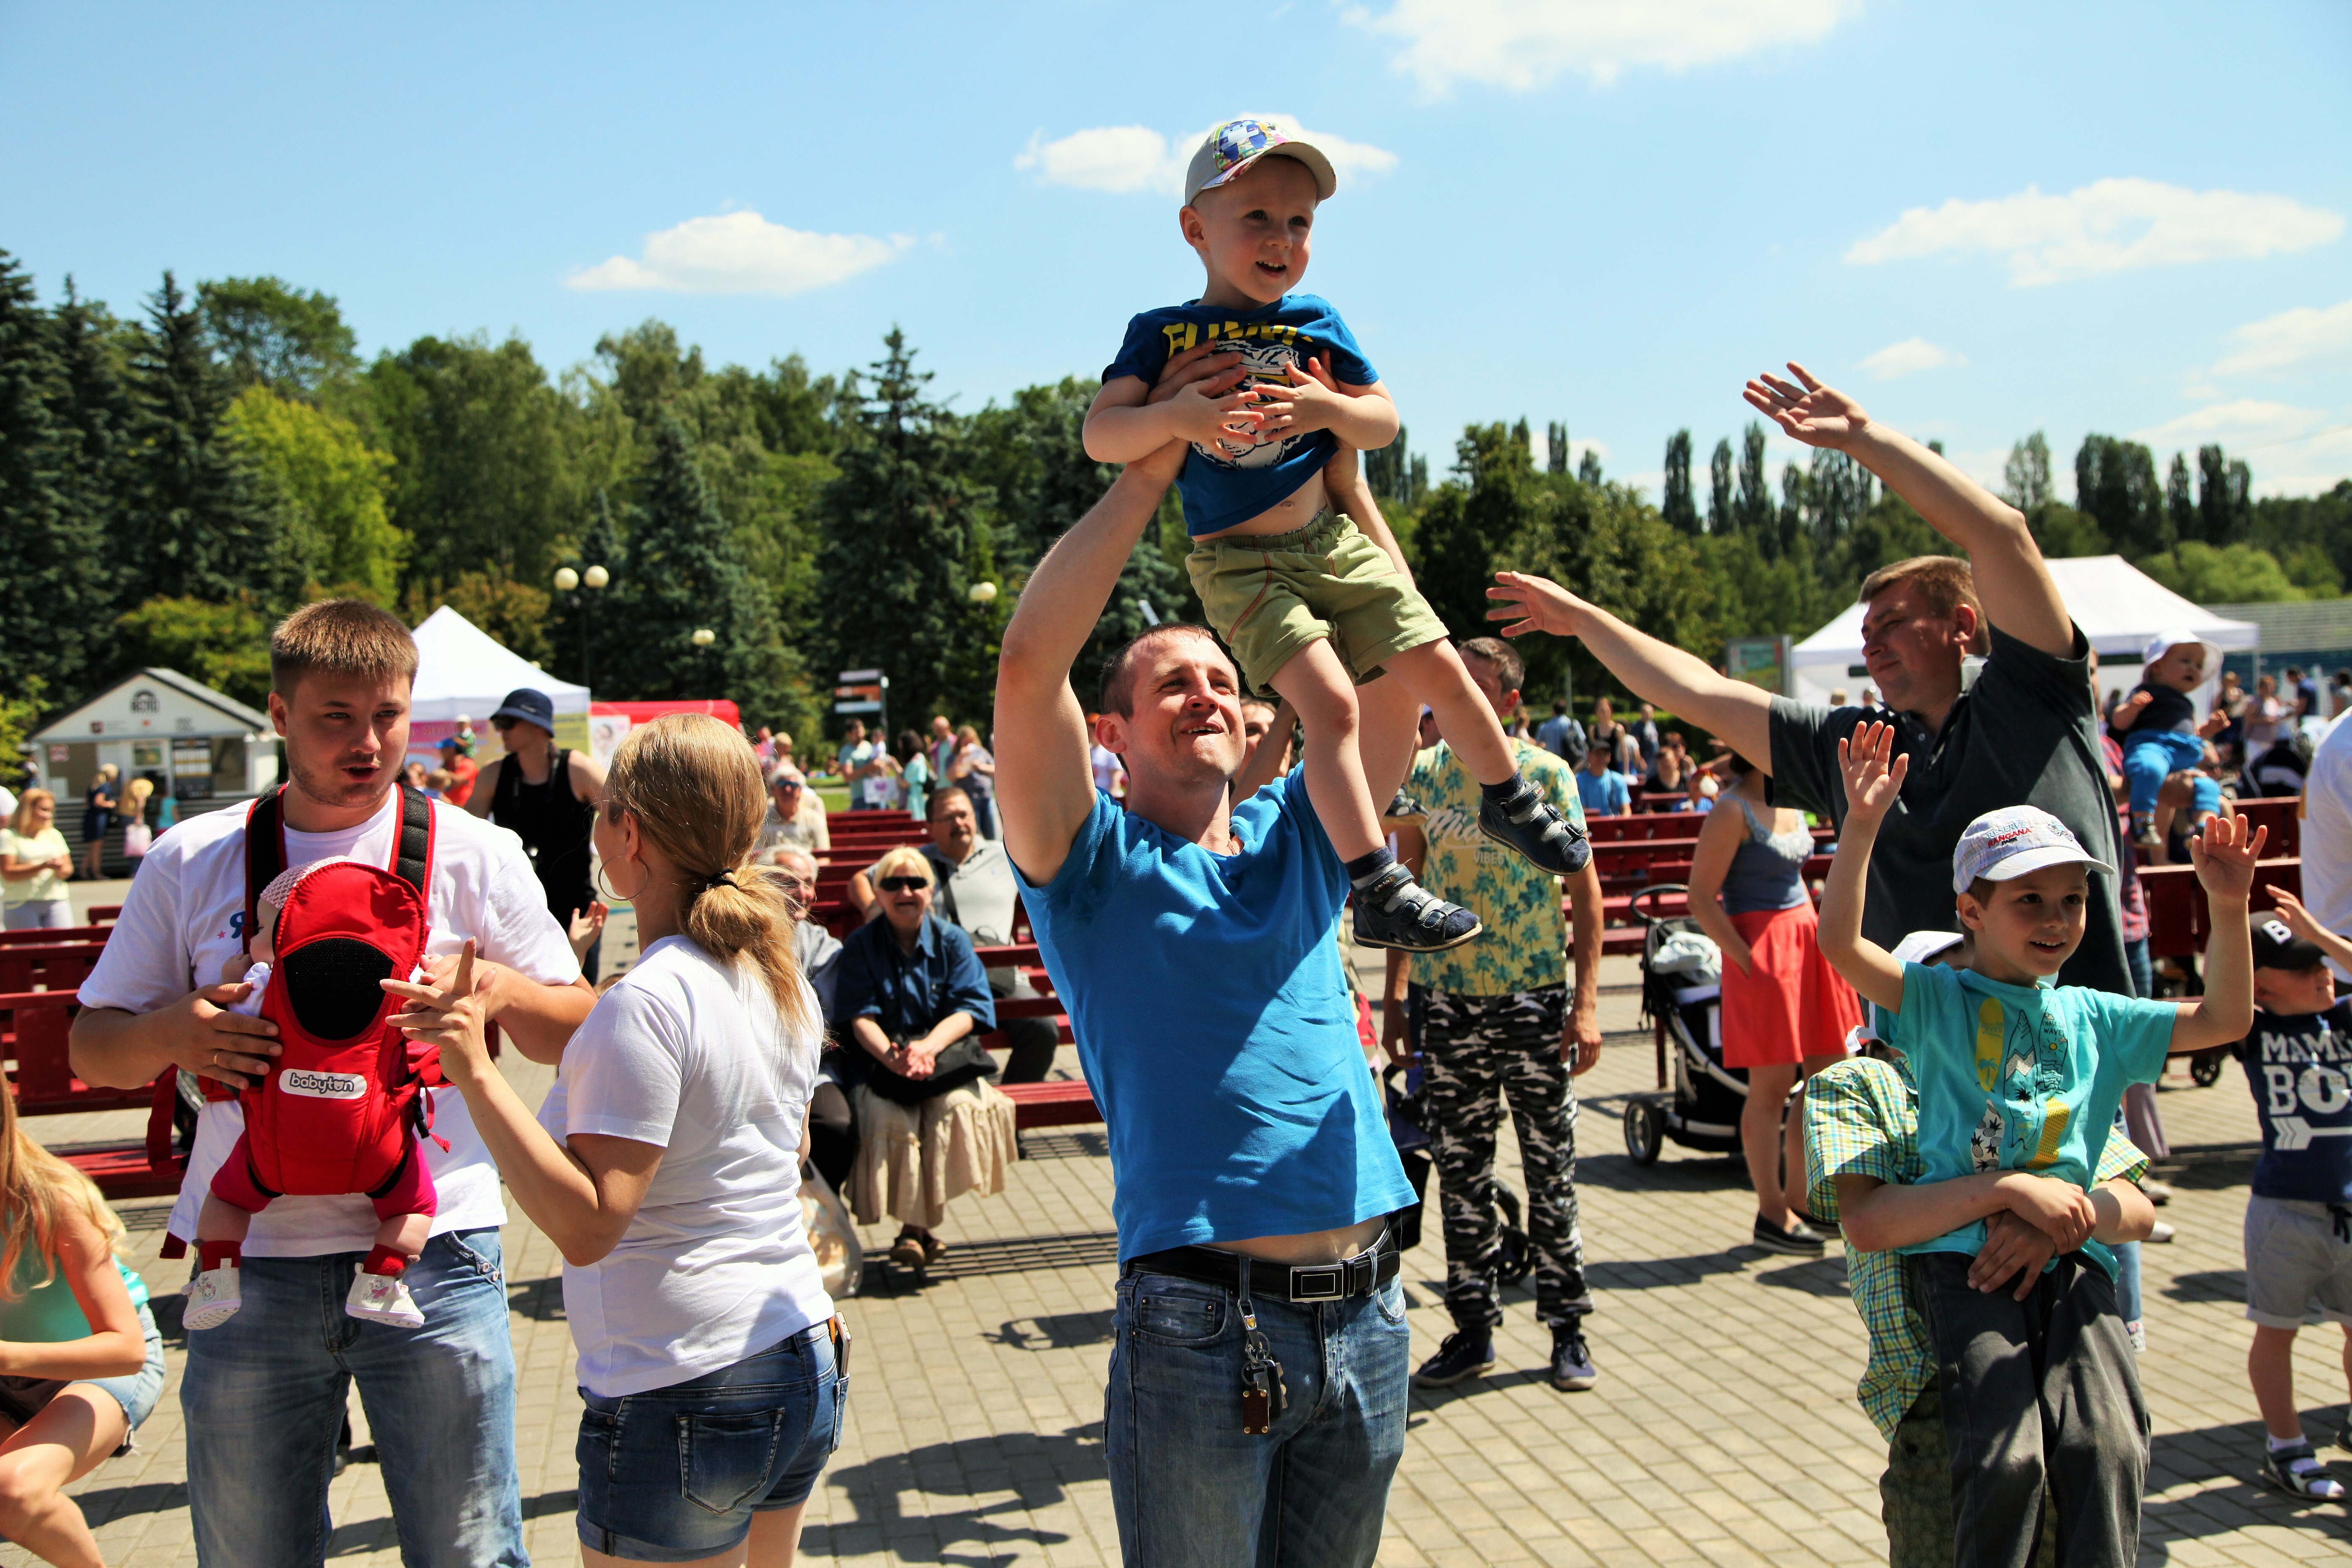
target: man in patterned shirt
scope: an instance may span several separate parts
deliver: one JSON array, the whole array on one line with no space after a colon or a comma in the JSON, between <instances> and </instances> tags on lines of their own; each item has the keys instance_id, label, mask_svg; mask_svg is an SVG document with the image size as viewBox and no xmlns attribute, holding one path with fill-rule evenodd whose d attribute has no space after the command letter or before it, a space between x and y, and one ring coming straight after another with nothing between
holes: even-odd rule
<instances>
[{"instance_id":1,"label":"man in patterned shirt","mask_svg":"<svg viewBox=\"0 0 2352 1568\"><path fill-rule=\"evenodd\" d=\"M1863 1409L1889 1442L1888 1466L1880 1482L1892 1568L1948 1568L1955 1560L1950 1464L1934 1352L1923 1318L1908 1292L1903 1257L1893 1248L1980 1217L1988 1220L1988 1240L1971 1270L1971 1282L1984 1288L2012 1278L2031 1282L2053 1254L2051 1239L2004 1209L1990 1213L1992 1173L1923 1186L1917 1145L1917 1086L1903 1056L1874 1041L1867 1055L1840 1062L1808 1079L1805 1101L1807 1209L1816 1219L1843 1226L1849 1291L1869 1333L1868 1361L1856 1392ZM2154 1222L2154 1208L2135 1184L2147 1173L2147 1157L2118 1132L2108 1137L2095 1171L2100 1191L2114 1194L2116 1219L2093 1234L2108 1245L2144 1237ZM1918 932L1896 951L1913 963L1942 961L1962 939L1949 932ZM2045 1488L2043 1523L2033 1561L2037 1568L2054 1563L2057 1531Z\"/></svg>"},{"instance_id":2,"label":"man in patterned shirt","mask_svg":"<svg viewBox=\"0 0 2352 1568\"><path fill-rule=\"evenodd\" d=\"M1438 1173L1447 1261L1447 1304L1457 1329L1414 1376L1422 1386L1445 1386L1493 1368L1492 1330L1503 1321L1496 1275L1503 1253L1494 1166L1495 1135L1506 1099L1515 1118L1528 1193L1528 1225L1538 1320L1553 1330L1552 1382L1562 1390L1589 1389L1598 1379L1580 1326L1592 1306L1584 1278L1573 1174L1576 1102L1570 1079L1596 1064L1602 1039L1596 1011L1601 921L1601 886L1592 863L1567 879L1546 875L1478 831L1478 784L1443 742L1419 753L1405 787L1415 815L1394 820L1401 857L1433 894L1475 910L1486 927L1482 941L1437 954L1390 954L1384 1032L1392 1055L1412 1014L1424 1072L1423 1113ZM1524 662L1506 642L1483 637L1459 646L1465 669L1499 716L1517 710ZM1521 773L1580 832L1584 817L1570 766L1544 747L1520 737L1511 742ZM1568 928L1560 905L1564 879L1574 905L1575 994L1571 1005L1566 985ZM1410 963L1411 1002L1402 994Z\"/></svg>"}]
</instances>

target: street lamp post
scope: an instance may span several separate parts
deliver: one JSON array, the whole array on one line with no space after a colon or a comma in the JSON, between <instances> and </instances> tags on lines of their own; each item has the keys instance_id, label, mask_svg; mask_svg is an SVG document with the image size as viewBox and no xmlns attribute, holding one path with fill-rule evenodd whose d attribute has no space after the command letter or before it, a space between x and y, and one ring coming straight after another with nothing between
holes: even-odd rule
<instances>
[{"instance_id":1,"label":"street lamp post","mask_svg":"<svg viewBox=\"0 0 2352 1568\"><path fill-rule=\"evenodd\" d=\"M591 564L579 571L568 565L559 567L553 575L553 584L560 593L577 595L574 600L582 614L583 632L583 684L593 688L591 652L593 641L593 605L595 592L605 588L611 581L610 574L603 564Z\"/></svg>"}]
</instances>

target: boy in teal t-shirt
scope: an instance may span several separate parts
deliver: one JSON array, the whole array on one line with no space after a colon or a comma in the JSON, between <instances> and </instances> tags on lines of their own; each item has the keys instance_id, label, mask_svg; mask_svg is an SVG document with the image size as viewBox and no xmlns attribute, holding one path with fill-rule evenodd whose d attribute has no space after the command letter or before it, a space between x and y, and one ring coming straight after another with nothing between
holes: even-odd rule
<instances>
[{"instance_id":1,"label":"boy in teal t-shirt","mask_svg":"<svg viewBox=\"0 0 2352 1568\"><path fill-rule=\"evenodd\" d=\"M1953 856L1957 916L1971 941L1964 968L1906 964L1860 935L1868 861L1881 821L1900 792L1909 759L1892 756L1893 727L1865 723L1838 747L1848 808L1821 910L1821 949L1859 994L1880 1008L1882 1036L1904 1051L1916 1079L1923 1184L2001 1170L2040 1178L2004 1185L2000 1203L2051 1235L2060 1252L2024 1297L1972 1288L1967 1275L1986 1232L1980 1220L1904 1248L1910 1284L1933 1341L1952 1467L1955 1561L2021 1568L2034 1550L2045 1483L2053 1500L2061 1562L2134 1562L2149 1424L2132 1355L2115 1302L2112 1254L2089 1237L2095 1221L2088 1192L2125 1087L2159 1077L2165 1058L2242 1039L2252 1018L2252 969L2246 906L2263 833L2234 818L2215 818L2190 851L2212 917L2205 996L2189 1003L2153 1002L2052 984L2083 940L2093 870L2111 873L2054 816L2028 805L1989 812L1969 825Z\"/></svg>"}]
</instances>

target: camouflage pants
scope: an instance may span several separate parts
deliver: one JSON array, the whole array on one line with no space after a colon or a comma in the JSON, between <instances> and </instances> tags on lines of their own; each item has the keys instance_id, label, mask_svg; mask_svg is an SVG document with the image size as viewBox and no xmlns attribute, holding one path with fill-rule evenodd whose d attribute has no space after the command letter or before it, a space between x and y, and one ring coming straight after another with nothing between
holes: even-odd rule
<instances>
[{"instance_id":1,"label":"camouflage pants","mask_svg":"<svg viewBox=\"0 0 2352 1568\"><path fill-rule=\"evenodd\" d=\"M1956 1561L1949 1447L1943 1421L1941 1393L1931 1371L1928 1382L1901 1420L1890 1442L1887 1468L1881 1478L1882 1516L1888 1535L1890 1568L1948 1568ZM2042 1529L2032 1560L2032 1568L2055 1568L2056 1523L2053 1498L2044 1488Z\"/></svg>"},{"instance_id":2,"label":"camouflage pants","mask_svg":"<svg viewBox=\"0 0 2352 1568\"><path fill-rule=\"evenodd\" d=\"M1576 1105L1569 1067L1558 1055L1567 1011L1565 987L1497 996L1478 996L1415 988L1424 1074L1423 1114L1439 1178L1447 1267L1447 1306L1459 1327L1486 1329L1503 1321L1496 1275L1503 1242L1494 1166L1496 1136L1506 1100L1513 1116L1527 1189L1530 1268L1538 1321L1549 1326L1574 1326L1593 1307L1585 1280L1573 1177Z\"/></svg>"}]
</instances>

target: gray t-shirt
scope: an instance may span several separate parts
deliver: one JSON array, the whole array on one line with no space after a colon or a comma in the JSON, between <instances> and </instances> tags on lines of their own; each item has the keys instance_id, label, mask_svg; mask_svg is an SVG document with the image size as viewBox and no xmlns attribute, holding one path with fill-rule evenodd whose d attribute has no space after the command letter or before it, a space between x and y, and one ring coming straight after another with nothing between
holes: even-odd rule
<instances>
[{"instance_id":1,"label":"gray t-shirt","mask_svg":"<svg viewBox=\"0 0 2352 1568\"><path fill-rule=\"evenodd\" d=\"M1951 881L1953 851L1968 825L1985 811L2030 804L2057 816L2092 854L2108 865L2121 865L2116 811L2095 732L2095 700L2087 671L2088 645L2077 628L2071 658L2053 658L1994 628L1990 657L1936 737L1910 715L1895 715L1896 745L1912 758L1904 791L1880 828L1870 868L1863 934L1890 950L1912 930L1958 930ZM1822 814L1842 826L1847 808L1836 755L1838 742L1884 710L1819 707L1776 697L1769 710L1770 765L1775 803ZM2116 879L2095 871L2084 941L2059 975L2060 982L2127 995L2133 994L2124 959Z\"/></svg>"},{"instance_id":2,"label":"gray t-shirt","mask_svg":"<svg viewBox=\"0 0 2352 1568\"><path fill-rule=\"evenodd\" d=\"M953 864L936 845L924 845L920 850L930 862L940 885L934 895L933 912L962 929L977 946L1000 945L1012 942L1019 890L1009 857L1000 842L979 837L961 864ZM991 978L1011 981L1016 971L991 971ZM868 883L879 889L877 868L867 868Z\"/></svg>"}]
</instances>

